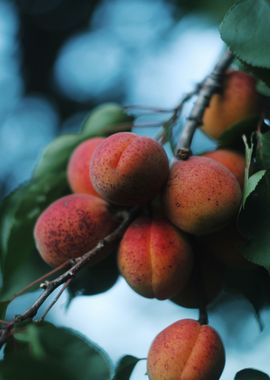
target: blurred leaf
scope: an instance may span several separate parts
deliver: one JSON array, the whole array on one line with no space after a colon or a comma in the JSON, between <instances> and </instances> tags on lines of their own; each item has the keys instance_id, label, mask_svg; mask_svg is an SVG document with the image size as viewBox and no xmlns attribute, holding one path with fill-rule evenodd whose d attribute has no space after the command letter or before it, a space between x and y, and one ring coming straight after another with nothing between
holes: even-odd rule
<instances>
[{"instance_id":1,"label":"blurred leaf","mask_svg":"<svg viewBox=\"0 0 270 380\"><path fill-rule=\"evenodd\" d=\"M257 370L248 368L249 369L244 369L238 372L235 377L235 380L270 380L270 378L267 374Z\"/></svg>"},{"instance_id":2,"label":"blurred leaf","mask_svg":"<svg viewBox=\"0 0 270 380\"><path fill-rule=\"evenodd\" d=\"M255 173L251 176L245 182L243 194L242 206L245 207L245 204L247 199L252 192L255 191L256 188L258 184L265 174L266 172L266 170L261 170Z\"/></svg>"},{"instance_id":3,"label":"blurred leaf","mask_svg":"<svg viewBox=\"0 0 270 380\"><path fill-rule=\"evenodd\" d=\"M23 379L28 379L28 375L34 379L40 379L41 374L40 371L44 369L46 374L46 366L48 366L48 373L51 373L51 379L86 380L92 379L99 380L109 380L111 372L111 363L108 357L98 346L82 337L70 329L56 327L48 323L31 323L21 327L17 327L13 337L9 339L5 351L5 356L3 361L0 366L0 374L7 374L6 380L18 378ZM29 365L22 365L21 358L24 358ZM55 368L56 374L50 371ZM63 377L58 377L60 373Z\"/></svg>"},{"instance_id":4,"label":"blurred leaf","mask_svg":"<svg viewBox=\"0 0 270 380\"><path fill-rule=\"evenodd\" d=\"M244 135L249 136L256 128L259 118L260 117L256 116L243 121L239 123L234 125L225 131L219 138L218 143L219 147L230 147L243 148L244 147L242 137Z\"/></svg>"},{"instance_id":5,"label":"blurred leaf","mask_svg":"<svg viewBox=\"0 0 270 380\"><path fill-rule=\"evenodd\" d=\"M72 152L84 139L80 134L74 134L72 135L64 135L58 137L50 143L44 151L42 155L40 160L37 165L34 172L34 177L37 177L45 175L49 173L56 173L65 171L70 156Z\"/></svg>"},{"instance_id":6,"label":"blurred leaf","mask_svg":"<svg viewBox=\"0 0 270 380\"><path fill-rule=\"evenodd\" d=\"M246 63L259 68L270 68L270 42L269 38L270 32L270 25L269 21L270 17L270 4L269 0L259 0L255 1L251 0L239 0L234 4L226 14L220 26L221 37L236 56Z\"/></svg>"},{"instance_id":7,"label":"blurred leaf","mask_svg":"<svg viewBox=\"0 0 270 380\"><path fill-rule=\"evenodd\" d=\"M104 104L96 108L95 109L84 122L82 130L82 133L89 136L89 134L99 136L104 136L108 135L112 133L123 131L127 131L131 130L131 126L134 118L128 115L124 109L120 105L112 103L107 103L109 104Z\"/></svg>"},{"instance_id":8,"label":"blurred leaf","mask_svg":"<svg viewBox=\"0 0 270 380\"><path fill-rule=\"evenodd\" d=\"M261 80L257 82L257 90L261 95L269 97L270 95L270 87L266 85L263 81L262 82Z\"/></svg>"},{"instance_id":9,"label":"blurred leaf","mask_svg":"<svg viewBox=\"0 0 270 380\"><path fill-rule=\"evenodd\" d=\"M111 254L109 257L102 261L91 267L86 267L81 271L79 276L75 277L69 286L68 289L71 299L78 295L93 295L97 294L102 293L110 289L116 282L118 278L119 274L115 255Z\"/></svg>"},{"instance_id":10,"label":"blurred leaf","mask_svg":"<svg viewBox=\"0 0 270 380\"><path fill-rule=\"evenodd\" d=\"M130 355L125 355L127 356L122 357L117 364L114 375L112 379L113 380L128 380L130 377L132 373L134 368L136 365L141 359L139 359L135 357Z\"/></svg>"},{"instance_id":11,"label":"blurred leaf","mask_svg":"<svg viewBox=\"0 0 270 380\"><path fill-rule=\"evenodd\" d=\"M261 163L264 169L270 169L270 132L263 133L257 132L258 146L257 152L257 156L259 156L260 160Z\"/></svg>"},{"instance_id":12,"label":"blurred leaf","mask_svg":"<svg viewBox=\"0 0 270 380\"><path fill-rule=\"evenodd\" d=\"M230 269L225 272L225 284L229 291L244 295L251 304L254 310L257 321L261 330L263 329L263 324L261 318L260 313L263 307L270 304L270 277L267 272L263 269L259 267L255 267L249 270L245 269L241 270L237 269L237 270Z\"/></svg>"},{"instance_id":13,"label":"blurred leaf","mask_svg":"<svg viewBox=\"0 0 270 380\"><path fill-rule=\"evenodd\" d=\"M2 275L2 288L0 294L0 300L7 300L22 287L35 279L48 270L48 266L42 263L35 249L33 234L34 225L37 218L43 209L53 201L63 195L67 193L67 185L65 179L65 173L58 173L57 177L48 172L45 177L32 180L12 193L2 202L1 207L0 225L1 229L0 242L1 263Z\"/></svg>"}]
</instances>

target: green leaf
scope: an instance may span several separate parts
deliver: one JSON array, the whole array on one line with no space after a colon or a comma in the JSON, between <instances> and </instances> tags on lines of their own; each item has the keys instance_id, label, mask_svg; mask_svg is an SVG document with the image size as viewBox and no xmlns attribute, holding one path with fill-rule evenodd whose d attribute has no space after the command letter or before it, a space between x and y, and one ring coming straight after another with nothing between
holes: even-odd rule
<instances>
[{"instance_id":1,"label":"green leaf","mask_svg":"<svg viewBox=\"0 0 270 380\"><path fill-rule=\"evenodd\" d=\"M49 173L56 173L65 171L66 169L69 158L72 152L84 139L82 135L78 134L68 135L63 135L57 138L50 143L45 149L42 155L40 160L37 165L34 172L34 177L38 177L45 176Z\"/></svg>"},{"instance_id":2,"label":"green leaf","mask_svg":"<svg viewBox=\"0 0 270 380\"><path fill-rule=\"evenodd\" d=\"M262 95L268 97L270 96L270 87L266 85L263 81L258 81L257 86L257 91Z\"/></svg>"},{"instance_id":3,"label":"green leaf","mask_svg":"<svg viewBox=\"0 0 270 380\"><path fill-rule=\"evenodd\" d=\"M243 143L242 136L244 135L248 136L252 134L251 133L255 131L259 118L256 116L251 118L250 118L234 125L225 131L219 138L218 143L219 147L223 147L224 148L228 147L233 148L231 147L243 149Z\"/></svg>"},{"instance_id":4,"label":"green leaf","mask_svg":"<svg viewBox=\"0 0 270 380\"><path fill-rule=\"evenodd\" d=\"M238 372L235 377L235 380L270 380L270 377L265 373L258 370L247 368L249 369L244 369Z\"/></svg>"},{"instance_id":5,"label":"green leaf","mask_svg":"<svg viewBox=\"0 0 270 380\"><path fill-rule=\"evenodd\" d=\"M87 267L82 270L79 276L75 277L68 288L69 294L71 298L72 298L78 295L93 295L102 293L110 289L116 282L118 278L119 274L118 267L116 261L116 256L112 253L109 257L93 266L94 267Z\"/></svg>"},{"instance_id":6,"label":"green leaf","mask_svg":"<svg viewBox=\"0 0 270 380\"><path fill-rule=\"evenodd\" d=\"M250 240L244 248L242 253L245 258L250 261L265 268L270 272L270 245L269 232L268 232L264 230L260 233L262 234L257 234L254 238ZM269 227L268 230L269 231Z\"/></svg>"},{"instance_id":7,"label":"green leaf","mask_svg":"<svg viewBox=\"0 0 270 380\"><path fill-rule=\"evenodd\" d=\"M256 67L265 68L270 68L270 41L269 37L270 33L270 25L269 21L270 17L270 4L269 0L241 0L236 2L226 14L220 26L221 37L230 48L234 54L244 62Z\"/></svg>"},{"instance_id":8,"label":"green leaf","mask_svg":"<svg viewBox=\"0 0 270 380\"><path fill-rule=\"evenodd\" d=\"M56 327L48 323L31 323L16 329L13 338L9 339L6 347L4 360L1 364L0 369L0 373L11 373L14 377L7 377L7 380L17 378L26 379L30 369L25 365L19 366L20 362L20 357L24 357L32 370L33 374L31 375L33 379L40 378L40 371L47 364L49 369L56 368L62 375L61 379L84 380L94 379L97 380L109 380L111 375L111 363L108 357L98 346L82 337L70 329ZM60 379L53 372L51 379Z\"/></svg>"},{"instance_id":9,"label":"green leaf","mask_svg":"<svg viewBox=\"0 0 270 380\"><path fill-rule=\"evenodd\" d=\"M130 355L125 355L127 356L122 357L117 364L114 375L112 380L128 380L130 377L134 368L136 365L141 359L139 359L135 357Z\"/></svg>"},{"instance_id":10,"label":"green leaf","mask_svg":"<svg viewBox=\"0 0 270 380\"><path fill-rule=\"evenodd\" d=\"M82 133L88 135L104 136L108 135L112 133L123 131L127 131L131 130L132 123L134 119L133 117L127 114L123 107L117 104L113 103L109 103L100 106L95 109L89 116L85 121L82 128Z\"/></svg>"},{"instance_id":11,"label":"green leaf","mask_svg":"<svg viewBox=\"0 0 270 380\"><path fill-rule=\"evenodd\" d=\"M11 297L20 289L28 283L48 271L48 266L43 263L35 249L33 234L33 230L35 222L41 211L53 201L61 196L66 194L67 190L67 185L65 179L65 173L58 173L57 176L47 173L46 177L33 180L21 187L11 194L2 202L1 209L0 225L1 229L0 241L0 245L2 277L2 288L0 294L0 300L5 301Z\"/></svg>"},{"instance_id":12,"label":"green leaf","mask_svg":"<svg viewBox=\"0 0 270 380\"><path fill-rule=\"evenodd\" d=\"M257 155L260 161L263 168L266 169L270 169L270 132L263 133L257 132L258 146L257 151Z\"/></svg>"},{"instance_id":13,"label":"green leaf","mask_svg":"<svg viewBox=\"0 0 270 380\"><path fill-rule=\"evenodd\" d=\"M242 207L245 207L246 201L247 199L253 191L255 191L256 188L258 184L263 177L266 173L266 170L261 170L255 173L245 181L243 195Z\"/></svg>"}]
</instances>

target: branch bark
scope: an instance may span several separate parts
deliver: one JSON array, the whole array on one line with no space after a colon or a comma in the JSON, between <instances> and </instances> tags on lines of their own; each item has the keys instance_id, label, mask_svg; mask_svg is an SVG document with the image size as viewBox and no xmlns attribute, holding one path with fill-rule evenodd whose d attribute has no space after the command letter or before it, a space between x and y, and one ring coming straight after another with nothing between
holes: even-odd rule
<instances>
[{"instance_id":1,"label":"branch bark","mask_svg":"<svg viewBox=\"0 0 270 380\"><path fill-rule=\"evenodd\" d=\"M185 160L190 156L191 152L190 148L193 136L197 127L201 125L204 112L210 101L213 94L220 88L223 76L226 71L232 62L233 58L233 54L229 51L226 52L220 59L215 66L213 70L206 78L202 83L198 93L197 100L196 100L185 125L180 139L176 151L176 158Z\"/></svg>"}]
</instances>

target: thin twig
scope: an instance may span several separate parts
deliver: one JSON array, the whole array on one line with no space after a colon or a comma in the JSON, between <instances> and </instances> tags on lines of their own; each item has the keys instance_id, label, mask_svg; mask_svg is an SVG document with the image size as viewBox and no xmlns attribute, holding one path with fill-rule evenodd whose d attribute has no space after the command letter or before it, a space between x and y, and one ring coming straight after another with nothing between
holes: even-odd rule
<instances>
[{"instance_id":1,"label":"thin twig","mask_svg":"<svg viewBox=\"0 0 270 380\"><path fill-rule=\"evenodd\" d=\"M11 299L10 302L30 289L34 286L41 283L42 282L54 274L72 265L72 261L69 260L67 261L55 268L49 272L40 277L27 285L22 289L16 293L14 295Z\"/></svg>"},{"instance_id":2,"label":"thin twig","mask_svg":"<svg viewBox=\"0 0 270 380\"><path fill-rule=\"evenodd\" d=\"M226 52L217 63L214 68L212 72L206 78L202 83L201 87L199 91L197 99L193 107L185 125L179 142L177 146L176 153L176 157L179 159L187 159L191 153L190 146L192 141L193 135L197 127L201 125L204 112L209 103L212 96L220 87L224 74L232 62L233 58L233 54L229 51Z\"/></svg>"},{"instance_id":3,"label":"thin twig","mask_svg":"<svg viewBox=\"0 0 270 380\"><path fill-rule=\"evenodd\" d=\"M122 211L123 219L119 225L114 231L99 242L94 248L83 255L73 260L75 264L68 270L54 279L43 284L43 290L42 292L31 306L22 314L18 315L5 326L0 329L0 349L11 334L11 331L16 324L30 319L31 321L35 316L39 309L47 299L53 291L73 277L89 264L93 265L107 257L110 254L109 250L104 250L104 248L119 240L122 236L126 229L138 213L140 209L136 207L129 211L123 212Z\"/></svg>"},{"instance_id":4,"label":"thin twig","mask_svg":"<svg viewBox=\"0 0 270 380\"><path fill-rule=\"evenodd\" d=\"M174 112L174 109L168 109L156 107L149 106L137 105L127 105L123 107L123 108L127 110L130 109L136 109L140 111L145 111L148 113L170 113Z\"/></svg>"},{"instance_id":5,"label":"thin twig","mask_svg":"<svg viewBox=\"0 0 270 380\"><path fill-rule=\"evenodd\" d=\"M66 281L56 296L50 304L43 314L40 318L39 320L40 322L44 321L45 318L54 305L55 305L65 290L69 285L73 278L71 277Z\"/></svg>"}]
</instances>

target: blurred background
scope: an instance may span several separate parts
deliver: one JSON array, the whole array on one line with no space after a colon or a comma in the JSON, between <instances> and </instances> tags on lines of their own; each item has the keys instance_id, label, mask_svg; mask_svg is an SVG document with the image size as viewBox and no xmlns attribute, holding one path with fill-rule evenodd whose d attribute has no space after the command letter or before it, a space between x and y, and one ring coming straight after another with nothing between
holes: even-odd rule
<instances>
[{"instance_id":1,"label":"blurred background","mask_svg":"<svg viewBox=\"0 0 270 380\"><path fill-rule=\"evenodd\" d=\"M28 0L8 1L0 0L0 198L28 179L44 147L59 134L78 130L82 121L92 108L104 101L165 107L173 107L185 92L189 90L209 72L223 47L217 28L225 12L233 1L225 0L221 2L186 0L80 0L76 2L72 0ZM189 317L197 318L197 311L185 309L166 301L155 301L143 299L131 291L121 278L111 290L97 296L77 297L66 310L64 295L49 317L55 323L71 327L81 332L104 348L114 361L127 354L145 358L151 342L158 332L176 320ZM270 343L269 310L264 310L262 316L265 326L264 333L260 332L250 304L243 298L234 298L221 294L222 302L218 299L210 308L210 322L219 332L224 340L227 352L227 363L222 379L232 379L238 370L247 367L269 370L268 348ZM199 152L215 145L198 132L193 145L194 151ZM135 369L132 380L145 380L145 361L141 361ZM20 299L21 305L25 305L28 295ZM13 314L15 305L10 307L9 313Z\"/></svg>"}]
</instances>

